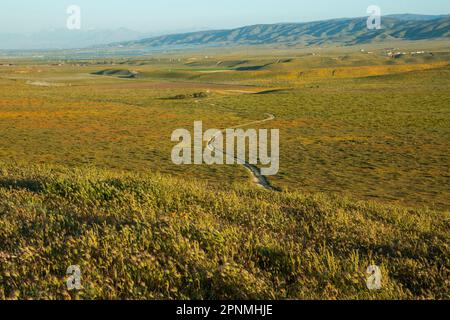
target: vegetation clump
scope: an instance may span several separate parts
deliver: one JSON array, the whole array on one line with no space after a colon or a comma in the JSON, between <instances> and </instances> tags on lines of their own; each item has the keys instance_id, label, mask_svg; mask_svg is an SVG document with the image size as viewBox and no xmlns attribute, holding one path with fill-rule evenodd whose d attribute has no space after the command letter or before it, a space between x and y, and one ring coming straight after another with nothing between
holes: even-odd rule
<instances>
[{"instance_id":1,"label":"vegetation clump","mask_svg":"<svg viewBox=\"0 0 450 320\"><path fill-rule=\"evenodd\" d=\"M180 94L170 97L164 99L168 100L182 100L192 98L199 99L208 97L208 94L204 92L195 92L197 93L187 94Z\"/></svg>"},{"instance_id":2,"label":"vegetation clump","mask_svg":"<svg viewBox=\"0 0 450 320\"><path fill-rule=\"evenodd\" d=\"M137 72L132 71L128 70L116 69L107 69L105 70L97 71L92 73L93 75L97 75L112 76L120 78L136 78L138 74Z\"/></svg>"}]
</instances>

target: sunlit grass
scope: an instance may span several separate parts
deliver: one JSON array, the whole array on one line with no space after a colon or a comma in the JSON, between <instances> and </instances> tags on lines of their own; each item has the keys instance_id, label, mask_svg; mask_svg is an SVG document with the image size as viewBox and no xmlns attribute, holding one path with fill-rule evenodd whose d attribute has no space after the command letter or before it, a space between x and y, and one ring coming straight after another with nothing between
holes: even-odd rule
<instances>
[{"instance_id":1,"label":"sunlit grass","mask_svg":"<svg viewBox=\"0 0 450 320\"><path fill-rule=\"evenodd\" d=\"M369 56L358 53L317 56L277 57L273 56L243 56L120 60L72 62L56 67L52 61L17 61L16 65L0 68L0 299L52 298L221 299L448 299L449 229L450 68L447 52L408 61L389 60L380 54ZM192 129L194 121L202 120L205 128L225 129L264 118L267 112L277 117L261 127L280 129L281 147L280 173L268 179L283 192L269 192L255 187L243 166L175 166L171 160L171 131L180 128ZM83 291L68 293L64 283L67 266L81 265ZM382 268L384 289L372 292L366 288L366 268L373 263ZM91 74L106 69L138 71L134 80ZM214 72L224 67L228 72Z\"/></svg>"},{"instance_id":2,"label":"sunlit grass","mask_svg":"<svg viewBox=\"0 0 450 320\"><path fill-rule=\"evenodd\" d=\"M277 193L257 189L247 185L235 185L229 189L157 175L125 174L95 170L69 170L59 167L15 168L3 165L0 180L0 298L68 299L72 298L91 299L300 299L449 299L448 285L449 249L447 243L448 221L442 213L379 205L368 202L354 202L344 198L332 198L319 194L308 196L297 192ZM82 290L69 292L65 286L66 270L69 265L80 265L82 272ZM381 267L383 279L381 291L371 291L366 288L366 268L373 263Z\"/></svg>"}]
</instances>

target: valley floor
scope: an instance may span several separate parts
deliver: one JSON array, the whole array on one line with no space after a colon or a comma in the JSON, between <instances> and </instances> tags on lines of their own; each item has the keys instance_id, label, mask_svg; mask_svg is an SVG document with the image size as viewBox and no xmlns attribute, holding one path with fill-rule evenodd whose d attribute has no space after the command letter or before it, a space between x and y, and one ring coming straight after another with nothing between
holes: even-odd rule
<instances>
[{"instance_id":1,"label":"valley floor","mask_svg":"<svg viewBox=\"0 0 450 320\"><path fill-rule=\"evenodd\" d=\"M281 53L275 51L253 56L246 54L148 57L74 61L30 60L19 59L0 65L0 299L99 299L449 299L449 248L450 170L450 53L446 50L392 59L380 48L372 52L347 52ZM192 131L194 121L203 121L204 128L224 129L259 120L264 113L277 116L269 122L255 123L254 128L280 129L280 172L268 180L280 193L257 188L242 165L178 166L171 162L172 132L182 127ZM83 290L68 292L65 281L67 267L74 265L81 267ZM371 265L381 268L382 290L367 290L367 268Z\"/></svg>"}]
</instances>

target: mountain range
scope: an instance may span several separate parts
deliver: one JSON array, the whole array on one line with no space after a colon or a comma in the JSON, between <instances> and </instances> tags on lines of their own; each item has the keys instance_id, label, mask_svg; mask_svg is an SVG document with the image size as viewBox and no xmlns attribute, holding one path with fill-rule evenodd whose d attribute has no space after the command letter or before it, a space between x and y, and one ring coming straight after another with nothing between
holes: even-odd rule
<instances>
[{"instance_id":1,"label":"mountain range","mask_svg":"<svg viewBox=\"0 0 450 320\"><path fill-rule=\"evenodd\" d=\"M329 44L351 45L378 42L389 40L416 40L450 38L450 15L440 16L403 14L399 15L386 16L382 18L382 28L378 30L368 30L367 25L367 17L355 18L348 18L302 23L261 24L228 30L216 30L161 36L120 43L118 46L136 48L176 48L205 46L214 47L260 45L282 45L291 46L300 45L309 46Z\"/></svg>"},{"instance_id":2,"label":"mountain range","mask_svg":"<svg viewBox=\"0 0 450 320\"><path fill-rule=\"evenodd\" d=\"M311 46L328 44L347 45L363 44L391 40L414 40L450 38L450 15L431 15L397 14L382 17L382 28L378 30L369 30L366 23L368 17L334 19L330 20L300 23L261 24L226 30L214 30L172 34L160 36L156 33L149 34L122 28L114 30L86 30L72 31L65 29L60 29L43 32L38 32L29 35L0 33L0 49L32 50L55 49L100 48L121 48L135 50L157 50L211 47L262 45L302 46Z\"/></svg>"}]
</instances>

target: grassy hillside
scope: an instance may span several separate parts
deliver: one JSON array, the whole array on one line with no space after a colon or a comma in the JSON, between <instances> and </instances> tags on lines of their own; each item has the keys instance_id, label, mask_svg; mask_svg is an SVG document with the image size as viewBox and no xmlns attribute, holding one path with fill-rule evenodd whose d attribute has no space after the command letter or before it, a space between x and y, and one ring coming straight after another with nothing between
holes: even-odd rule
<instances>
[{"instance_id":1,"label":"grassy hillside","mask_svg":"<svg viewBox=\"0 0 450 320\"><path fill-rule=\"evenodd\" d=\"M340 197L328 197L320 194L306 195L296 192L274 193L243 184L237 184L229 188L176 179L166 176L123 173L90 169L65 169L61 167L21 167L2 164L0 175L0 299L11 298L135 298L204 299L217 298L338 299L351 298L374 299L378 298L411 299L449 298L448 274L450 254L448 244L448 213L406 209L367 202L353 202ZM69 294L65 287L65 270L73 264L81 266L83 290ZM365 285L367 267L372 264L380 265L383 276L383 288L379 291L369 291Z\"/></svg>"}]
</instances>

